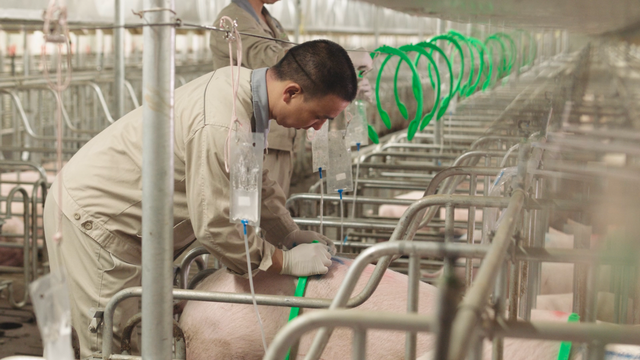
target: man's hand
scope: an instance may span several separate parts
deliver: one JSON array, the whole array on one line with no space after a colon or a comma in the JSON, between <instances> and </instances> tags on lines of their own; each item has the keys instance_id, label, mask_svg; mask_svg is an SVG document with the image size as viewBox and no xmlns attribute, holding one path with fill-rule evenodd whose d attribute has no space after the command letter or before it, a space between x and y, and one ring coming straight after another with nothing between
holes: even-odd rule
<instances>
[{"instance_id":1,"label":"man's hand","mask_svg":"<svg viewBox=\"0 0 640 360\"><path fill-rule=\"evenodd\" d=\"M283 261L281 273L282 275L305 276L320 274L326 274L331 263L331 255L324 244L318 243L311 244L301 244L288 251L283 251Z\"/></svg>"},{"instance_id":2,"label":"man's hand","mask_svg":"<svg viewBox=\"0 0 640 360\"><path fill-rule=\"evenodd\" d=\"M332 255L335 255L336 249L334 243L328 238L316 232L312 231L299 230L295 230L285 237L285 239L280 243L290 250L296 246L296 245L312 243L315 239L326 247L328 252Z\"/></svg>"}]
</instances>

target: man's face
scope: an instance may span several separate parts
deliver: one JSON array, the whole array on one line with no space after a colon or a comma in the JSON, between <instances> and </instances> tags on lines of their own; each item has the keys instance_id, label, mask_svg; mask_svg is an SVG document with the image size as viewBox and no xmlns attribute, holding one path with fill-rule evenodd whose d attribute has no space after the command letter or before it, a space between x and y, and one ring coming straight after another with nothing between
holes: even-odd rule
<instances>
[{"instance_id":1,"label":"man's face","mask_svg":"<svg viewBox=\"0 0 640 360\"><path fill-rule=\"evenodd\" d=\"M305 129L313 128L318 131L327 120L335 118L346 108L349 103L337 96L333 95L329 95L321 97L315 97L305 101L303 93L292 98L284 107L277 118L277 123L285 127L290 127L300 129Z\"/></svg>"}]
</instances>

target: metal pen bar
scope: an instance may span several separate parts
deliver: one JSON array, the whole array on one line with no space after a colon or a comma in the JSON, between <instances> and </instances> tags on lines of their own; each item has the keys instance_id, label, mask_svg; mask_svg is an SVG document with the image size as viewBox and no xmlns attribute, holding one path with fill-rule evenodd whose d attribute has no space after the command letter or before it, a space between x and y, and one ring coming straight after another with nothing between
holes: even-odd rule
<instances>
[{"instance_id":1,"label":"metal pen bar","mask_svg":"<svg viewBox=\"0 0 640 360\"><path fill-rule=\"evenodd\" d=\"M175 26L162 26L160 27L145 27L143 33L145 48L143 55L143 138L142 195L143 218L142 229L142 327L142 358L171 360L172 340L172 312L173 306L172 285L173 273L172 268L173 256L173 195L174 157L173 148L174 106ZM167 23L172 21L171 11L146 12L144 16L149 23ZM174 9L174 0L144 0L144 8ZM110 345L103 354L107 358L110 353Z\"/></svg>"},{"instance_id":2,"label":"metal pen bar","mask_svg":"<svg viewBox=\"0 0 640 360\"><path fill-rule=\"evenodd\" d=\"M377 244L365 250L354 262L349 270L352 275L347 274L342 286L354 286L362 271L370 262L383 256L390 259L393 254L405 255L416 254L420 256L441 256L450 255L456 257L481 257L487 252L487 247L474 245L458 244L419 243L400 241L395 241ZM129 298L142 296L142 287L132 287L120 291L111 298L105 307L104 313L103 340L102 356L104 360L108 359L112 353L113 333L113 318L115 310L119 303ZM236 303L252 305L252 294L220 293L192 290L173 289L173 298L177 300L189 300ZM291 296L263 295L256 294L255 298L258 305L311 308L327 308L336 300L328 299L303 298ZM359 295L347 300L343 305L347 307L358 306L367 300L377 285L368 283ZM377 266L387 266L380 259ZM353 267L355 263L359 267Z\"/></svg>"},{"instance_id":3,"label":"metal pen bar","mask_svg":"<svg viewBox=\"0 0 640 360\"><path fill-rule=\"evenodd\" d=\"M513 338L521 338L554 341L591 342L598 342L603 345L611 343L635 345L640 345L640 328L632 326L625 325L582 323L535 322L511 321L496 321L491 324L490 334L494 336Z\"/></svg>"},{"instance_id":4,"label":"metal pen bar","mask_svg":"<svg viewBox=\"0 0 640 360\"><path fill-rule=\"evenodd\" d=\"M420 268L420 258L415 255L410 255L409 262L408 280L407 309L407 314L417 314L418 310L419 294ZM417 334L414 332L407 332L406 336L405 353L405 359L415 359L416 357Z\"/></svg>"},{"instance_id":5,"label":"metal pen bar","mask_svg":"<svg viewBox=\"0 0 640 360\"><path fill-rule=\"evenodd\" d=\"M125 53L124 49L125 41L125 30L123 26L125 23L125 7L123 3L124 0L115 0L114 21L114 25L117 27L113 30L114 38L115 57L114 74L115 85L114 90L114 96L115 116L117 119L121 117L125 114Z\"/></svg>"},{"instance_id":6,"label":"metal pen bar","mask_svg":"<svg viewBox=\"0 0 640 360\"><path fill-rule=\"evenodd\" d=\"M263 360L280 360L286 356L286 353L292 344L298 340L303 334L309 331L326 326L348 327L354 329L361 329L363 328L372 329L406 331L417 332L425 332L432 331L434 322L432 317L419 315L349 310L334 310L328 311L308 313L300 316L289 323L277 333L266 353Z\"/></svg>"},{"instance_id":7,"label":"metal pen bar","mask_svg":"<svg viewBox=\"0 0 640 360\"><path fill-rule=\"evenodd\" d=\"M450 349L450 360L463 360L468 352L468 340L479 321L479 311L484 308L491 289L495 281L495 275L506 258L507 250L512 244L512 237L516 224L517 219L524 204L525 194L521 189L516 189L510 199L510 203L505 212L503 221L499 227L493 240L491 249L485 258L476 276L476 280L469 290L458 311L458 315L454 321Z\"/></svg>"}]
</instances>

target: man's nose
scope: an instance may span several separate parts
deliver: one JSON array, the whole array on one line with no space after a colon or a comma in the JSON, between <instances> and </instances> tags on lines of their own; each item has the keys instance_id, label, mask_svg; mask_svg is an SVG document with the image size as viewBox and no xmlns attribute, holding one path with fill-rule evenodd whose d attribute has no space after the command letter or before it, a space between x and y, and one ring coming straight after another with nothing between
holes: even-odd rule
<instances>
[{"instance_id":1,"label":"man's nose","mask_svg":"<svg viewBox=\"0 0 640 360\"><path fill-rule=\"evenodd\" d=\"M320 121L315 123L312 127L316 130L320 130L326 121L326 119L324 120L320 120Z\"/></svg>"}]
</instances>

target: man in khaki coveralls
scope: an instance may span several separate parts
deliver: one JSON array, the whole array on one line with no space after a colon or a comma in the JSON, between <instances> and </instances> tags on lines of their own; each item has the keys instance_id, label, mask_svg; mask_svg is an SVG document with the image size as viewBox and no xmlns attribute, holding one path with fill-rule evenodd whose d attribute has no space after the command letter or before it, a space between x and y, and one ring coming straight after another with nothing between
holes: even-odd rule
<instances>
[{"instance_id":1,"label":"man in khaki coveralls","mask_svg":"<svg viewBox=\"0 0 640 360\"><path fill-rule=\"evenodd\" d=\"M50 191L44 210L44 228L52 269L66 268L72 312L72 323L78 334L83 358L101 348L101 334L89 334L90 308L103 308L112 296L124 288L141 285L141 265L142 187L141 183L142 145L142 108L138 108L117 121L88 142L65 166L52 186L55 190L61 181L62 193ZM229 223L230 186L224 163L224 148L229 129L232 109L231 68L225 67L192 81L175 91L174 167L174 251L182 249L196 237L229 271L247 277L242 225ZM352 62L344 49L329 41L312 41L293 47L274 67L251 70L241 67L237 103L237 116L244 128L268 134L270 118L285 128L320 128L326 120L336 117L356 96L357 81ZM264 166L260 224L266 235L264 239L251 231L249 246L252 272L267 271L297 276L327 273L331 255L335 250L331 241L318 233L299 230L284 207L284 194L279 185L269 178L270 168ZM115 345L119 342L118 335L124 324L137 310L135 303L125 301L117 308L114 319ZM56 231L62 234L62 244L56 245L53 241ZM62 212L62 220L58 216L58 207Z\"/></svg>"}]
</instances>

